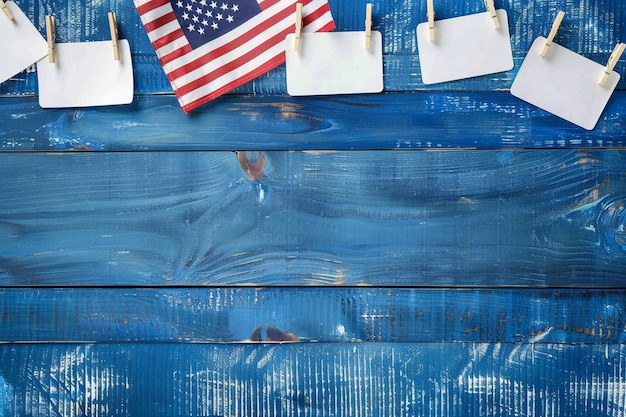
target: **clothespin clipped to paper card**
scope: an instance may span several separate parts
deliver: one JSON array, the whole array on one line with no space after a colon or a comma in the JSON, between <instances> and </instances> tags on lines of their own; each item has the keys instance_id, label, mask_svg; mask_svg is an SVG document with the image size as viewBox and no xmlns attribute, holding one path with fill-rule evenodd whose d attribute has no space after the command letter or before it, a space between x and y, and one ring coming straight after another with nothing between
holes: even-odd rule
<instances>
[{"instance_id":1,"label":"clothespin clipped to paper card","mask_svg":"<svg viewBox=\"0 0 626 417\"><path fill-rule=\"evenodd\" d=\"M492 20L494 29L499 29L500 25L496 10L494 3L494 0L485 0L485 4L490 17Z\"/></svg>"},{"instance_id":2,"label":"clothespin clipped to paper card","mask_svg":"<svg viewBox=\"0 0 626 417\"><path fill-rule=\"evenodd\" d=\"M55 20L54 16L50 15L45 15L46 29L48 50L48 63L56 63L56 31Z\"/></svg>"},{"instance_id":3,"label":"clothespin clipped to paper card","mask_svg":"<svg viewBox=\"0 0 626 417\"><path fill-rule=\"evenodd\" d=\"M12 12L11 11L7 6L3 0L0 0L0 7L3 11L6 16L10 21L14 21L15 20Z\"/></svg>"},{"instance_id":4,"label":"clothespin clipped to paper card","mask_svg":"<svg viewBox=\"0 0 626 417\"><path fill-rule=\"evenodd\" d=\"M372 4L367 2L366 7L365 32L365 48L368 49L370 48L371 40L372 14Z\"/></svg>"},{"instance_id":5,"label":"clothespin clipped to paper card","mask_svg":"<svg viewBox=\"0 0 626 417\"><path fill-rule=\"evenodd\" d=\"M111 41L55 43L55 22L52 16L46 16L49 56L49 63L38 61L37 72L39 87L39 103L42 108L61 108L127 104L132 102L134 90L133 71L128 40L118 38L117 24L114 13L108 13L108 19L111 36Z\"/></svg>"},{"instance_id":6,"label":"clothespin clipped to paper card","mask_svg":"<svg viewBox=\"0 0 626 417\"><path fill-rule=\"evenodd\" d=\"M433 0L427 0L427 22L422 23L417 26L418 49L423 82L427 84L432 84L457 80L511 70L514 66L506 10L496 9L493 0L483 0L487 9L487 13L480 13L436 21L437 30L435 35L434 10ZM488 16L491 23L487 22L484 16Z\"/></svg>"},{"instance_id":7,"label":"clothespin clipped to paper card","mask_svg":"<svg viewBox=\"0 0 626 417\"><path fill-rule=\"evenodd\" d=\"M0 84L23 71L45 56L47 52L46 46L46 42L37 29L16 3L9 1L0 0L0 7L2 11L0 15Z\"/></svg>"},{"instance_id":8,"label":"clothespin clipped to paper card","mask_svg":"<svg viewBox=\"0 0 626 417\"><path fill-rule=\"evenodd\" d=\"M602 75L599 82L600 86L604 86L608 78L611 74L615 66L619 60L623 53L626 48L626 43L618 43L614 49L611 55Z\"/></svg>"},{"instance_id":9,"label":"clothespin clipped to paper card","mask_svg":"<svg viewBox=\"0 0 626 417\"><path fill-rule=\"evenodd\" d=\"M109 12L108 15L110 30L112 42L114 60L120 61L120 55L118 37L118 31L117 26L116 17L114 12Z\"/></svg>"},{"instance_id":10,"label":"clothespin clipped to paper card","mask_svg":"<svg viewBox=\"0 0 626 417\"><path fill-rule=\"evenodd\" d=\"M429 38L431 42L435 42L435 23L434 0L427 0L427 14L429 34ZM484 0L486 8L493 23L494 29L499 29L500 25L496 10L494 3L494 0Z\"/></svg>"},{"instance_id":11,"label":"clothespin clipped to paper card","mask_svg":"<svg viewBox=\"0 0 626 417\"><path fill-rule=\"evenodd\" d=\"M382 36L380 32L372 30L372 5L368 3L366 9L365 30L358 32L305 32L299 22L301 22L301 15L297 6L295 32L286 36L285 47L287 86L288 93L293 96L339 94L376 93L383 91Z\"/></svg>"},{"instance_id":12,"label":"clothespin clipped to paper card","mask_svg":"<svg viewBox=\"0 0 626 417\"><path fill-rule=\"evenodd\" d=\"M302 26L302 7L303 7L302 3L296 3L295 31L294 50L295 52L299 52L300 46Z\"/></svg>"},{"instance_id":13,"label":"clothespin clipped to paper card","mask_svg":"<svg viewBox=\"0 0 626 417\"><path fill-rule=\"evenodd\" d=\"M545 57L557 33L560 26L565 15L565 12L559 11L555 20L551 28L550 32L542 50L540 54L543 57Z\"/></svg>"},{"instance_id":14,"label":"clothespin clipped to paper card","mask_svg":"<svg viewBox=\"0 0 626 417\"><path fill-rule=\"evenodd\" d=\"M430 42L434 42L435 40L435 23L434 0L427 0L427 14L429 34L429 38Z\"/></svg>"},{"instance_id":15,"label":"clothespin clipped to paper card","mask_svg":"<svg viewBox=\"0 0 626 417\"><path fill-rule=\"evenodd\" d=\"M512 95L585 129L594 130L621 76L613 70L626 46L618 43L605 66L595 62L554 42L554 38L564 16L564 12L559 12L553 24L548 38L539 37L534 41L521 66L510 90Z\"/></svg>"}]
</instances>

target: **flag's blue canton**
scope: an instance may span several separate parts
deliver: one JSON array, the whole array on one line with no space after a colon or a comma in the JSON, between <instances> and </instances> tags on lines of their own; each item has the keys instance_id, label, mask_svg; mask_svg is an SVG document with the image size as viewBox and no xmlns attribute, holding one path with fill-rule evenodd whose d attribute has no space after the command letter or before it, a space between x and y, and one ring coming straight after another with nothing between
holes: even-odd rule
<instances>
[{"instance_id":1,"label":"flag's blue canton","mask_svg":"<svg viewBox=\"0 0 626 417\"><path fill-rule=\"evenodd\" d=\"M256 0L226 0L222 1L212 0L171 0L172 6L179 23L192 48L196 48L230 31L262 11Z\"/></svg>"}]
</instances>

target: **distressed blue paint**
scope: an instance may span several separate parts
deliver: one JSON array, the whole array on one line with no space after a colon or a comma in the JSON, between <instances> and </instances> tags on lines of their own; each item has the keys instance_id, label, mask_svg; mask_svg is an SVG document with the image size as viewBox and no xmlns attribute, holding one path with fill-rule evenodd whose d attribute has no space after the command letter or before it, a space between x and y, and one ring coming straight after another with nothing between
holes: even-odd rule
<instances>
[{"instance_id":1,"label":"distressed blue paint","mask_svg":"<svg viewBox=\"0 0 626 417\"><path fill-rule=\"evenodd\" d=\"M616 41L626 39L626 3L620 0L495 0L509 13L515 69L505 73L431 86L422 84L414 28L425 19L425 0L374 2L374 29L383 32L385 95L293 98L285 97L285 69L280 67L189 115L182 115L130 0L33 2L17 0L43 34L45 13L55 13L59 42L108 40L107 11L116 11L121 35L131 43L137 96L132 106L42 111L33 96L38 91L35 73L23 73L0 85L0 106L0 343L0 416L422 416L623 416L626 412L625 293L625 151L587 150L581 148L626 146L624 78L595 131L588 133L509 96L508 89L533 39L548 32L558 9L568 12L555 41L598 62L605 62ZM364 1L329 0L340 31L363 29ZM266 345L238 343L260 325L292 332L308 343ZM436 0L437 19L483 11L483 1ZM260 150L254 157L266 159L261 181L250 180L231 151ZM500 151L414 152L407 148L496 148ZM287 152L293 150L342 150L331 154ZM96 152L46 154L73 149ZM626 71L623 57L615 70Z\"/></svg>"},{"instance_id":2,"label":"distressed blue paint","mask_svg":"<svg viewBox=\"0 0 626 417\"><path fill-rule=\"evenodd\" d=\"M0 290L0 342L129 342L150 341L156 343L240 342L248 339L256 328L275 328L294 334L303 342L395 342L416 344L454 342L498 343L583 343L606 344L626 343L626 290L617 290L497 288L483 289L332 288L196 288L120 288L6 289Z\"/></svg>"},{"instance_id":3,"label":"distressed blue paint","mask_svg":"<svg viewBox=\"0 0 626 417\"><path fill-rule=\"evenodd\" d=\"M216 100L190 115L183 114L174 98L160 96L138 97L132 105L99 108L48 110L40 109L35 98L0 99L0 150L117 150L197 150L374 149L445 148L563 148L626 147L626 92L615 93L595 130L586 131L519 100L507 93L453 93L368 95L293 99L285 96L259 97L228 97Z\"/></svg>"},{"instance_id":4,"label":"distressed blue paint","mask_svg":"<svg viewBox=\"0 0 626 417\"><path fill-rule=\"evenodd\" d=\"M625 212L626 153L620 150L468 151L406 151L263 152L265 164L261 180L250 180L233 152L25 153L0 153L0 282L6 286L100 285L332 285L423 286L548 286L623 287L626 277Z\"/></svg>"},{"instance_id":5,"label":"distressed blue paint","mask_svg":"<svg viewBox=\"0 0 626 417\"><path fill-rule=\"evenodd\" d=\"M435 416L561 416L622 417L626 411L625 360L626 351L624 344L555 344L538 342L531 344L486 344L464 343L410 344L371 343L354 344L326 343L267 345L138 344L52 345L0 345L0 373L5 381L0 396L10 396L12 401L4 405L8 416L136 416L157 415L180 416L346 416L365 415L374 417ZM581 364L595 364L589 367L581 374ZM37 373L23 371L37 368Z\"/></svg>"}]
</instances>

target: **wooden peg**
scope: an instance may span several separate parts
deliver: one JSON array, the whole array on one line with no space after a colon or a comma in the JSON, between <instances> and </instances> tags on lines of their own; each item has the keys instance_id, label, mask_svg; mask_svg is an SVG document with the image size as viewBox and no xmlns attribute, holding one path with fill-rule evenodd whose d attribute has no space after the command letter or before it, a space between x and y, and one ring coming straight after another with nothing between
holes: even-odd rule
<instances>
[{"instance_id":1,"label":"wooden peg","mask_svg":"<svg viewBox=\"0 0 626 417\"><path fill-rule=\"evenodd\" d=\"M560 10L552 26L550 33L542 50L540 56L545 56L554 39L563 19L565 12L561 11Z\"/></svg>"},{"instance_id":2,"label":"wooden peg","mask_svg":"<svg viewBox=\"0 0 626 417\"><path fill-rule=\"evenodd\" d=\"M295 33L294 51L299 53L301 35L302 27L302 7L303 7L302 3L296 3L296 12Z\"/></svg>"},{"instance_id":3,"label":"wooden peg","mask_svg":"<svg viewBox=\"0 0 626 417\"><path fill-rule=\"evenodd\" d=\"M371 41L371 37L372 17L372 3L367 3L366 6L365 32L365 47L368 51L369 50Z\"/></svg>"},{"instance_id":4,"label":"wooden peg","mask_svg":"<svg viewBox=\"0 0 626 417\"><path fill-rule=\"evenodd\" d=\"M427 0L427 9L428 25L430 37L430 41L433 42L435 41L435 28L434 23L435 17L433 0Z\"/></svg>"},{"instance_id":5,"label":"wooden peg","mask_svg":"<svg viewBox=\"0 0 626 417\"><path fill-rule=\"evenodd\" d=\"M609 59L608 63L600 80L599 84L603 86L605 85L606 81L616 65L623 53L626 48L626 43L618 43L614 49Z\"/></svg>"},{"instance_id":6,"label":"wooden peg","mask_svg":"<svg viewBox=\"0 0 626 417\"><path fill-rule=\"evenodd\" d=\"M120 55L118 39L118 33L115 12L109 12L108 15L110 30L113 48L113 52L114 60L119 61L120 59Z\"/></svg>"},{"instance_id":7,"label":"wooden peg","mask_svg":"<svg viewBox=\"0 0 626 417\"><path fill-rule=\"evenodd\" d=\"M48 63L55 63L56 61L55 47L56 39L56 35L55 20L54 16L50 15L46 15L45 19L46 21L46 28L48 47Z\"/></svg>"},{"instance_id":8,"label":"wooden peg","mask_svg":"<svg viewBox=\"0 0 626 417\"><path fill-rule=\"evenodd\" d=\"M493 23L494 29L499 29L500 25L496 10L494 3L494 0L485 0L485 4Z\"/></svg>"},{"instance_id":9,"label":"wooden peg","mask_svg":"<svg viewBox=\"0 0 626 417\"><path fill-rule=\"evenodd\" d=\"M1 7L5 14L9 19L9 20L14 21L14 17L11 11L6 5L3 0L0 0L0 9Z\"/></svg>"}]
</instances>

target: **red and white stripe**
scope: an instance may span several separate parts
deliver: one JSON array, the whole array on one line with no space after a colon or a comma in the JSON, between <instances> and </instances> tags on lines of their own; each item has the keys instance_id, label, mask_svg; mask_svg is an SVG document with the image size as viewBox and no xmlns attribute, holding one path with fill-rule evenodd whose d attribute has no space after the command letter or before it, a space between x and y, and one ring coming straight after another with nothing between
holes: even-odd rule
<instances>
[{"instance_id":1,"label":"red and white stripe","mask_svg":"<svg viewBox=\"0 0 626 417\"><path fill-rule=\"evenodd\" d=\"M296 0L263 0L259 1L262 12L231 31L194 50L190 46L179 25L169 0L134 0L149 38L178 98L183 111L187 112L257 77L284 62L284 40L286 35L294 32ZM335 26L327 0L305 0L299 2L303 3L303 31L316 32L333 30Z\"/></svg>"}]
</instances>

